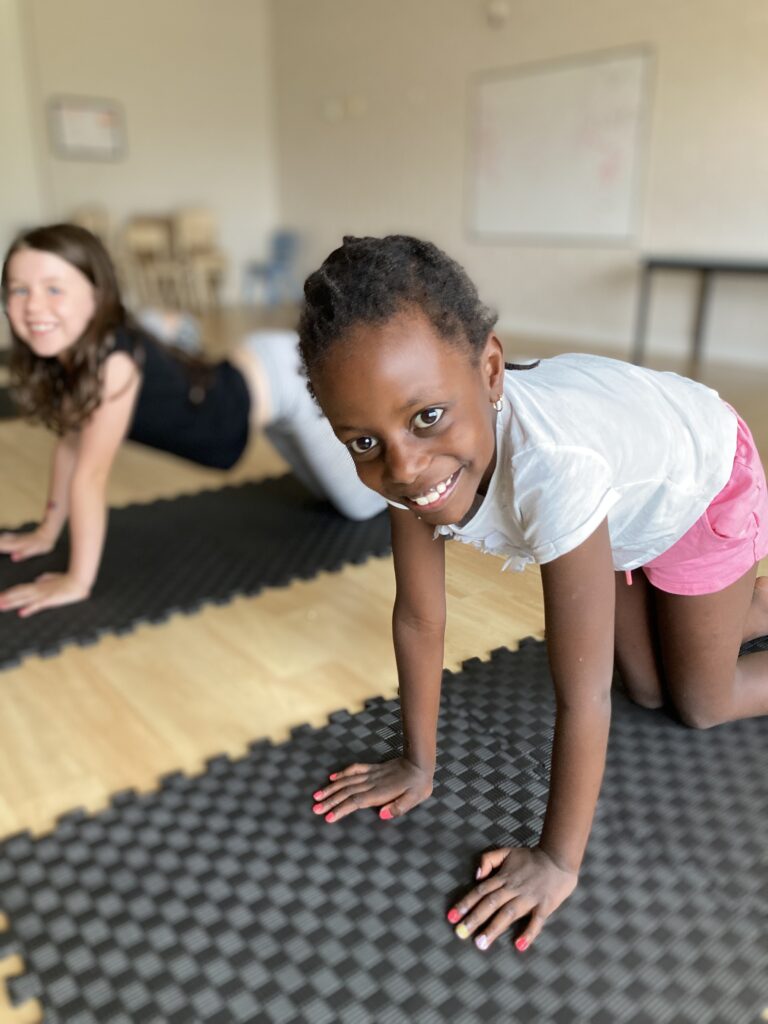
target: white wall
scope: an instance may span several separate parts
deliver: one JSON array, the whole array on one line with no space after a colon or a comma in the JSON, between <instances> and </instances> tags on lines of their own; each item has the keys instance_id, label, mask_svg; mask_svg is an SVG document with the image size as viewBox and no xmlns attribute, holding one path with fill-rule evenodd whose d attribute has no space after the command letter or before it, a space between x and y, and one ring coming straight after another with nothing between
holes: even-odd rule
<instances>
[{"instance_id":1,"label":"white wall","mask_svg":"<svg viewBox=\"0 0 768 1024\"><path fill-rule=\"evenodd\" d=\"M96 201L107 207L118 222L132 214L162 212L186 205L206 205L215 212L220 226L220 241L233 262L228 284L229 298L237 297L243 261L264 254L267 236L277 221L274 165L273 106L269 6L264 0L42 0L25 0L34 128L41 139L47 217L64 217L79 204ZM45 101L59 93L119 100L125 112L128 149L126 159L113 163L62 159L50 150L45 119Z\"/></svg>"},{"instance_id":2,"label":"white wall","mask_svg":"<svg viewBox=\"0 0 768 1024\"><path fill-rule=\"evenodd\" d=\"M660 250L768 257L768 133L764 111L768 89L768 4L763 0L509 0L510 20L499 30L487 25L484 0L273 0L280 190L282 218L306 229L308 268L318 262L346 232L379 234L394 229L431 237L466 264L488 301L500 308L502 326L518 333L570 339L593 346L629 346L635 307L638 252ZM484 244L470 239L465 229L469 81L475 72L640 44L656 53L650 135L646 155L643 212L638 239L626 247ZM768 278L719 280L715 292L706 349L713 358L768 363ZM677 276L657 281L651 323L652 349L671 352L686 349L692 316L693 282Z\"/></svg>"},{"instance_id":3,"label":"white wall","mask_svg":"<svg viewBox=\"0 0 768 1024\"><path fill-rule=\"evenodd\" d=\"M16 233L23 228L38 223L43 215L43 205L38 163L32 129L29 96L28 69L26 65L20 0L0 0L0 249L4 251Z\"/></svg>"}]
</instances>

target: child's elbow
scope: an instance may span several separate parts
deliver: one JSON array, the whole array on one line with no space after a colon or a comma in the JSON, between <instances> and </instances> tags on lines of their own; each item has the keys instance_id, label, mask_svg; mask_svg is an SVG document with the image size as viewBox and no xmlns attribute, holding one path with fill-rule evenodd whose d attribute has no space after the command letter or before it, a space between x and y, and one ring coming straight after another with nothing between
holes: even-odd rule
<instances>
[{"instance_id":1,"label":"child's elbow","mask_svg":"<svg viewBox=\"0 0 768 1024\"><path fill-rule=\"evenodd\" d=\"M556 691L556 707L559 715L568 714L575 716L585 716L589 718L596 716L610 718L612 709L611 686L596 688L587 694L576 694L558 689Z\"/></svg>"},{"instance_id":2,"label":"child's elbow","mask_svg":"<svg viewBox=\"0 0 768 1024\"><path fill-rule=\"evenodd\" d=\"M444 635L446 620L445 611L438 608L428 613L421 612L400 606L396 602L393 614L393 625L395 632L401 631L423 635L427 634L436 635Z\"/></svg>"}]
</instances>

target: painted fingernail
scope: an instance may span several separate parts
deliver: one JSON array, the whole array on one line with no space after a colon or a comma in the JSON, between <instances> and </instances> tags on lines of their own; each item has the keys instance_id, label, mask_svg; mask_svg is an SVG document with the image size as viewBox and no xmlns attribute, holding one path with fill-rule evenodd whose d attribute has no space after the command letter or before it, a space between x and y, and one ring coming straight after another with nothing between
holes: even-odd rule
<instances>
[{"instance_id":1,"label":"painted fingernail","mask_svg":"<svg viewBox=\"0 0 768 1024\"><path fill-rule=\"evenodd\" d=\"M333 773L329 775L329 780L334 781L339 777L339 773Z\"/></svg>"},{"instance_id":2,"label":"painted fingernail","mask_svg":"<svg viewBox=\"0 0 768 1024\"><path fill-rule=\"evenodd\" d=\"M320 814L324 812L324 805L321 803L316 803L312 808L314 814Z\"/></svg>"},{"instance_id":3,"label":"painted fingernail","mask_svg":"<svg viewBox=\"0 0 768 1024\"><path fill-rule=\"evenodd\" d=\"M331 823L335 821L335 816L334 812L329 812L329 813L325 815L325 821Z\"/></svg>"},{"instance_id":4,"label":"painted fingernail","mask_svg":"<svg viewBox=\"0 0 768 1024\"><path fill-rule=\"evenodd\" d=\"M452 924L457 924L461 919L461 914L456 908L452 908L447 915L447 920Z\"/></svg>"},{"instance_id":5,"label":"painted fingernail","mask_svg":"<svg viewBox=\"0 0 768 1024\"><path fill-rule=\"evenodd\" d=\"M480 879L482 876L482 869L483 868L479 867L478 868L475 875L476 879Z\"/></svg>"},{"instance_id":6,"label":"painted fingernail","mask_svg":"<svg viewBox=\"0 0 768 1024\"><path fill-rule=\"evenodd\" d=\"M481 950L485 950L488 946L488 938L484 935L480 935L475 941L477 947Z\"/></svg>"},{"instance_id":7,"label":"painted fingernail","mask_svg":"<svg viewBox=\"0 0 768 1024\"><path fill-rule=\"evenodd\" d=\"M455 929L455 933L460 939L465 940L469 937L470 933L467 927L464 923L459 923Z\"/></svg>"},{"instance_id":8,"label":"painted fingernail","mask_svg":"<svg viewBox=\"0 0 768 1024\"><path fill-rule=\"evenodd\" d=\"M321 790L319 790L313 794L313 799L317 801L320 801L324 799L324 792Z\"/></svg>"},{"instance_id":9,"label":"painted fingernail","mask_svg":"<svg viewBox=\"0 0 768 1024\"><path fill-rule=\"evenodd\" d=\"M379 814L380 819L384 820L388 820L392 819L393 815L390 809L385 807L386 808L382 808Z\"/></svg>"},{"instance_id":10,"label":"painted fingernail","mask_svg":"<svg viewBox=\"0 0 768 1024\"><path fill-rule=\"evenodd\" d=\"M519 952L523 952L529 947L529 941L526 937L522 936L515 941L515 946Z\"/></svg>"}]
</instances>

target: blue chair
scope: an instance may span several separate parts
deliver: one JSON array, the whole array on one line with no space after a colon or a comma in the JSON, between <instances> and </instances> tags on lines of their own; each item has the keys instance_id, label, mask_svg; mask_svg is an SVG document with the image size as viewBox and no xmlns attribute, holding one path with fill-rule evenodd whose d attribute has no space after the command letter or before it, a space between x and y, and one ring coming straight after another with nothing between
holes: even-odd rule
<instances>
[{"instance_id":1,"label":"blue chair","mask_svg":"<svg viewBox=\"0 0 768 1024\"><path fill-rule=\"evenodd\" d=\"M263 283L265 304L270 307L283 302L295 302L300 299L302 292L296 268L299 245L299 237L296 232L284 229L275 231L271 239L269 258L265 261L255 261L247 263L244 270L243 297L246 303L252 298L253 284L261 279Z\"/></svg>"}]
</instances>

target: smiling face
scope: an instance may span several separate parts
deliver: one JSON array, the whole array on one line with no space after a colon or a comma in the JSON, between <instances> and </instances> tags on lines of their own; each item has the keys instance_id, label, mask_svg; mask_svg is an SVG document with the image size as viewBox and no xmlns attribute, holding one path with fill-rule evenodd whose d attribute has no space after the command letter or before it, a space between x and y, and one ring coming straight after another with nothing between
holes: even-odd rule
<instances>
[{"instance_id":1,"label":"smiling face","mask_svg":"<svg viewBox=\"0 0 768 1024\"><path fill-rule=\"evenodd\" d=\"M40 357L61 357L81 338L96 311L96 295L94 287L82 272L62 258L50 252L28 248L23 248L14 253L7 266L6 311L14 333Z\"/></svg>"},{"instance_id":2,"label":"smiling face","mask_svg":"<svg viewBox=\"0 0 768 1024\"><path fill-rule=\"evenodd\" d=\"M485 490L495 464L495 413L492 403L502 391L504 365L501 344L492 333L479 357L468 345L445 341L422 314L402 312L384 324L359 326L335 345L312 375L313 389L338 438L349 447L361 480L386 498L404 505L431 524L458 523L470 510L476 494Z\"/></svg>"}]
</instances>

